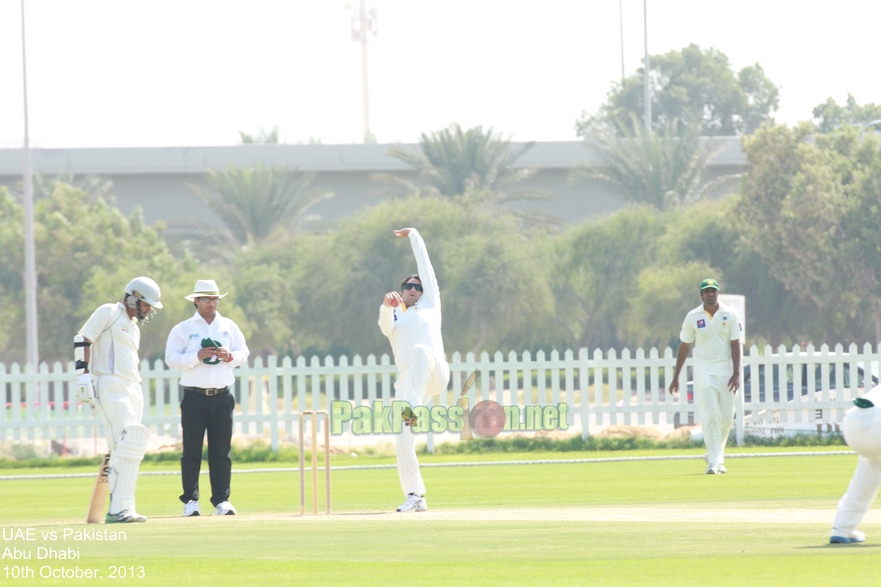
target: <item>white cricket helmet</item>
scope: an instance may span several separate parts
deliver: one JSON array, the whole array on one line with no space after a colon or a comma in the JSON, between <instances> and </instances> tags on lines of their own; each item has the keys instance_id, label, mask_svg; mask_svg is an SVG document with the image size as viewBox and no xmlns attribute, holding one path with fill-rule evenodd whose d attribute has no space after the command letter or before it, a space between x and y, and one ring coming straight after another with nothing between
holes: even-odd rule
<instances>
[{"instance_id":1,"label":"white cricket helmet","mask_svg":"<svg viewBox=\"0 0 881 587\"><path fill-rule=\"evenodd\" d=\"M143 276L132 279L125 288L125 293L132 295L148 304L153 308L159 309L163 308L160 298L161 294L158 284L153 279Z\"/></svg>"}]
</instances>

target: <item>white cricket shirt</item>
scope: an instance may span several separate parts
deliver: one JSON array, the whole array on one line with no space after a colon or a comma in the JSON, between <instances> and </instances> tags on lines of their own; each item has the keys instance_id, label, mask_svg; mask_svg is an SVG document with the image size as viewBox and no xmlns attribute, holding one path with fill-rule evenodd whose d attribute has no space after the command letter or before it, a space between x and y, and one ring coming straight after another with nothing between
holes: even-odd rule
<instances>
[{"instance_id":1,"label":"white cricket shirt","mask_svg":"<svg viewBox=\"0 0 881 587\"><path fill-rule=\"evenodd\" d=\"M739 319L734 308L719 301L719 308L713 317L704 309L702 304L687 314L681 328L680 340L686 343L693 344L693 359L696 367L701 368L705 372L728 376L732 374L733 366L731 351L731 341L739 340L742 329Z\"/></svg>"},{"instance_id":2,"label":"white cricket shirt","mask_svg":"<svg viewBox=\"0 0 881 587\"><path fill-rule=\"evenodd\" d=\"M416 345L425 345L433 351L439 361L445 361L445 356L441 330L442 321L440 295L437 280L423 240L414 228L408 235L417 265L417 269L423 289L423 293L418 302L406 310L401 306L394 307L381 305L378 323L383 334L389 338L399 372L406 371L410 366L412 352Z\"/></svg>"},{"instance_id":3,"label":"white cricket shirt","mask_svg":"<svg viewBox=\"0 0 881 587\"><path fill-rule=\"evenodd\" d=\"M136 383L140 383L138 350L140 339L140 332L136 318L129 318L124 304L120 302L104 304L98 307L79 331L78 334L91 341L89 369L93 376L114 375Z\"/></svg>"},{"instance_id":4,"label":"white cricket shirt","mask_svg":"<svg viewBox=\"0 0 881 587\"><path fill-rule=\"evenodd\" d=\"M246 363L250 353L241 330L232 320L224 317L218 311L210 325L197 311L193 317L175 326L169 334L166 347L165 360L169 367L182 372L180 385L184 387L221 388L233 385L235 381L234 368ZM221 362L213 365L204 363L197 356L202 347L201 340L209 338L220 343L220 346L230 351L233 358L231 362Z\"/></svg>"}]
</instances>

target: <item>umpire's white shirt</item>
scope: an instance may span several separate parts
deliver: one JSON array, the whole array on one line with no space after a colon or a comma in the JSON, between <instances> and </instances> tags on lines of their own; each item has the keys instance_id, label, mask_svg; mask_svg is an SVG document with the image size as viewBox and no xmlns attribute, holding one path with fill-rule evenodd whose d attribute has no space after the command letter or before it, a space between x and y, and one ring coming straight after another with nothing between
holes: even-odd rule
<instances>
[{"instance_id":1,"label":"umpire's white shirt","mask_svg":"<svg viewBox=\"0 0 881 587\"><path fill-rule=\"evenodd\" d=\"M731 341L738 340L742 329L739 319L734 308L719 301L719 308L712 317L704 308L702 304L687 314L681 328L680 340L685 343L693 344L693 358L695 367L708 374L730 376L733 371L733 363L731 353Z\"/></svg>"},{"instance_id":2,"label":"umpire's white shirt","mask_svg":"<svg viewBox=\"0 0 881 587\"><path fill-rule=\"evenodd\" d=\"M235 380L233 369L246 363L250 353L241 330L232 320L224 317L218 311L210 325L196 312L193 317L175 326L169 334L166 347L165 360L169 367L182 372L180 383L182 387L222 388L232 385ZM210 338L231 352L233 360L212 365L204 363L197 356L202 347L201 342L205 338Z\"/></svg>"},{"instance_id":3,"label":"umpire's white shirt","mask_svg":"<svg viewBox=\"0 0 881 587\"><path fill-rule=\"evenodd\" d=\"M78 334L91 341L89 368L93 378L109 375L113 375L135 383L140 383L138 350L140 339L140 331L135 318L129 318L124 303L107 303L97 308L80 330Z\"/></svg>"}]
</instances>

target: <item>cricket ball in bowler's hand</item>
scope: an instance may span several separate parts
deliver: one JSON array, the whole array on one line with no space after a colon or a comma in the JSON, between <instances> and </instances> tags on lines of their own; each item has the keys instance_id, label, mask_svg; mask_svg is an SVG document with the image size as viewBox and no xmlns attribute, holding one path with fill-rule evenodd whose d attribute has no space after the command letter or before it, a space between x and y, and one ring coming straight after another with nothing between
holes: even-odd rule
<instances>
[{"instance_id":1,"label":"cricket ball in bowler's hand","mask_svg":"<svg viewBox=\"0 0 881 587\"><path fill-rule=\"evenodd\" d=\"M470 422L472 431L481 437L488 438L494 437L502 431L506 422L506 415L503 407L495 401L489 400L485 400L478 403L470 412Z\"/></svg>"}]
</instances>

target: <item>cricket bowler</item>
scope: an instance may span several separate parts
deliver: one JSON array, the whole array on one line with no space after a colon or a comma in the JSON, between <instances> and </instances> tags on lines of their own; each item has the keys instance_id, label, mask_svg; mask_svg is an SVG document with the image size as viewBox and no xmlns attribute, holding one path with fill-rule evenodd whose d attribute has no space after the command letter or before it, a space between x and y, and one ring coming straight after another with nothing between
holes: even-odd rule
<instances>
[{"instance_id":1,"label":"cricket bowler","mask_svg":"<svg viewBox=\"0 0 881 587\"><path fill-rule=\"evenodd\" d=\"M378 323L383 334L388 337L392 347L398 374L395 384L395 400L409 403L412 407L424 405L429 398L446 390L450 377L450 369L446 361L441 331L441 304L438 283L423 240L418 231L412 227L393 231L397 238L408 238L417 264L418 273L405 278L401 283L401 292L393 291L385 294L380 310ZM416 437L411 428L416 422L410 408L405 408L403 416L407 425L396 438L396 457L400 483L407 500L395 511L402 512L426 512L425 487L416 456Z\"/></svg>"}]
</instances>

